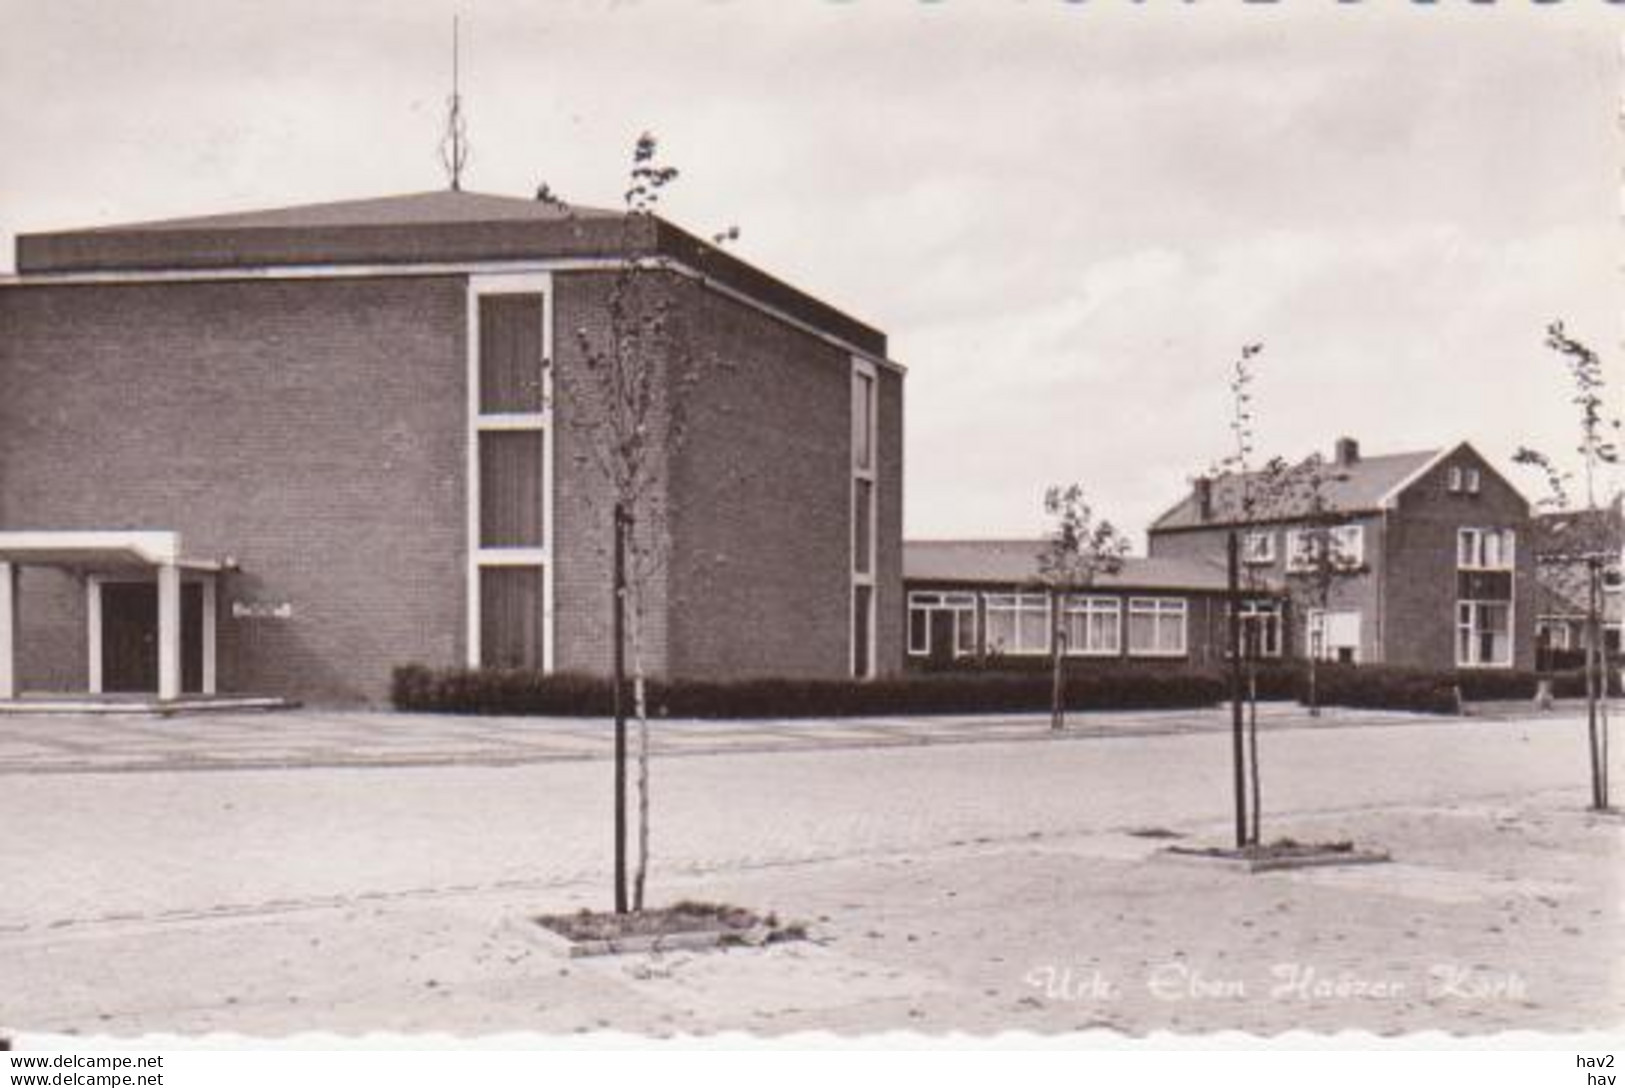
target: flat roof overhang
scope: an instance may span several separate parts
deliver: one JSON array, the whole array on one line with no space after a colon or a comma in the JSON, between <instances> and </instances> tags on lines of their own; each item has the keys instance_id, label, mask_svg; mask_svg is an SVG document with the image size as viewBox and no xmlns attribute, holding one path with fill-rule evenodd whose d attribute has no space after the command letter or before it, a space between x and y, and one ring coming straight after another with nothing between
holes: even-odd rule
<instances>
[{"instance_id":1,"label":"flat roof overhang","mask_svg":"<svg viewBox=\"0 0 1625 1088\"><path fill-rule=\"evenodd\" d=\"M85 530L51 531L25 530L21 531L0 531L0 563L59 567L92 572L111 572L148 569L163 566L175 566L188 571L219 572L223 565L214 561L189 558L182 556L178 532L163 530Z\"/></svg>"}]
</instances>

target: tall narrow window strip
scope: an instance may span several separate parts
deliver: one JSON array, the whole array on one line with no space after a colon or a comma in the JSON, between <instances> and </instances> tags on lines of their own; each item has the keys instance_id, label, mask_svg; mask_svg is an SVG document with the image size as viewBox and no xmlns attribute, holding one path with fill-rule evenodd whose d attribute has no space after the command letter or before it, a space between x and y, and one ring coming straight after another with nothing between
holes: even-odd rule
<instances>
[{"instance_id":1,"label":"tall narrow window strip","mask_svg":"<svg viewBox=\"0 0 1625 1088\"><path fill-rule=\"evenodd\" d=\"M538 294L498 294L483 296L479 302L479 340L480 410L482 414L537 413L544 409L543 297Z\"/></svg>"},{"instance_id":2,"label":"tall narrow window strip","mask_svg":"<svg viewBox=\"0 0 1625 1088\"><path fill-rule=\"evenodd\" d=\"M486 431L479 434L481 546L495 548L524 547L537 548L544 546L543 476L544 472L544 436L541 430Z\"/></svg>"}]
</instances>

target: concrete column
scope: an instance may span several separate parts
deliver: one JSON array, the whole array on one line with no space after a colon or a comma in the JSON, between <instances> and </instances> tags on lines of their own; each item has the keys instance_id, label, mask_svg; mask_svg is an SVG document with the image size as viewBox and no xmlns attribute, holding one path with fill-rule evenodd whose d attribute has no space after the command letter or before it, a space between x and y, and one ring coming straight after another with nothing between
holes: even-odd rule
<instances>
[{"instance_id":1,"label":"concrete column","mask_svg":"<svg viewBox=\"0 0 1625 1088\"><path fill-rule=\"evenodd\" d=\"M158 612L158 696L161 701L177 700L181 694L181 582L179 567L173 563L163 563L157 567Z\"/></svg>"},{"instance_id":2,"label":"concrete column","mask_svg":"<svg viewBox=\"0 0 1625 1088\"><path fill-rule=\"evenodd\" d=\"M18 605L18 581L16 565L0 561L0 699L9 700L17 698L16 658Z\"/></svg>"},{"instance_id":3,"label":"concrete column","mask_svg":"<svg viewBox=\"0 0 1625 1088\"><path fill-rule=\"evenodd\" d=\"M209 573L204 575L201 583L202 607L201 633L202 645L202 693L208 695L217 694L217 597L218 575Z\"/></svg>"},{"instance_id":4,"label":"concrete column","mask_svg":"<svg viewBox=\"0 0 1625 1088\"><path fill-rule=\"evenodd\" d=\"M87 578L86 591L87 638L87 672L89 692L94 695L102 694L104 685L103 662L102 581L97 575Z\"/></svg>"}]
</instances>

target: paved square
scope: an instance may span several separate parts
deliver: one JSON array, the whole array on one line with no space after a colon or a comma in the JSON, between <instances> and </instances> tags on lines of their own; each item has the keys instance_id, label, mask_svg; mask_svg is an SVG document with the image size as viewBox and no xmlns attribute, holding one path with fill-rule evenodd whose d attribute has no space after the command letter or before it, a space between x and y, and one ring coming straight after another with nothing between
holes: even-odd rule
<instances>
[{"instance_id":1,"label":"paved square","mask_svg":"<svg viewBox=\"0 0 1625 1088\"><path fill-rule=\"evenodd\" d=\"M1229 738L1208 719L1149 715L1080 723L1074 736L1051 738L1041 717L977 732L978 722L840 725L819 742L816 725L666 726L654 772L653 900L726 899L809 923L812 941L770 948L569 962L527 932L529 915L607 903L610 773L599 726L343 715L323 725L302 717L187 721L154 767L100 766L91 724L64 734L92 751L31 752L33 724L0 741L0 817L11 832L0 841L0 1025L26 1032L352 1032L802 1031L1178 1030L1572 1031L1625 1021L1620 819L1586 812L1584 724L1568 714L1526 720L1338 719L1309 724L1277 709L1262 740L1267 837L1346 838L1394 852L1391 865L1251 875L1159 857L1165 830L1188 842L1224 843L1229 832ZM260 766L263 739L310 762ZM134 730L114 729L109 743L128 745Z\"/></svg>"}]
</instances>

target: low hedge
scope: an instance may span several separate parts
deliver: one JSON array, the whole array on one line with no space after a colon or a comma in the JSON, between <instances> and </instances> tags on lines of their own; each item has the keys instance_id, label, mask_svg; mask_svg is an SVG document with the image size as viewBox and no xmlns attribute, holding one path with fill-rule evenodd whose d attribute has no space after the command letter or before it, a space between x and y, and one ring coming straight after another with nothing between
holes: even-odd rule
<instances>
[{"instance_id":1,"label":"low hedge","mask_svg":"<svg viewBox=\"0 0 1625 1088\"><path fill-rule=\"evenodd\" d=\"M1492 669L1432 670L1394 666L1321 664L1317 670L1317 700L1321 705L1410 710L1437 713L1455 713L1458 709L1457 692L1463 702L1526 701L1535 699L1542 679L1550 681L1554 697L1562 698L1584 697L1585 679L1582 669L1546 674L1523 670ZM1295 666L1296 698L1307 702L1307 668ZM1621 694L1620 675L1616 668L1609 680L1613 695Z\"/></svg>"},{"instance_id":2,"label":"low hedge","mask_svg":"<svg viewBox=\"0 0 1625 1088\"><path fill-rule=\"evenodd\" d=\"M1048 711L1052 681L1046 673L913 674L865 681L764 679L723 682L654 680L649 683L648 696L655 716L682 718L773 718ZM433 669L414 664L394 670L391 698L400 710L474 714L600 717L612 714L611 685L607 679L577 674L549 674L520 670ZM1066 686L1066 705L1069 710L1187 708L1213 706L1226 696L1225 682L1218 675L1204 672L1099 669L1072 674Z\"/></svg>"}]
</instances>

